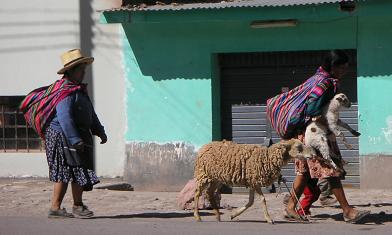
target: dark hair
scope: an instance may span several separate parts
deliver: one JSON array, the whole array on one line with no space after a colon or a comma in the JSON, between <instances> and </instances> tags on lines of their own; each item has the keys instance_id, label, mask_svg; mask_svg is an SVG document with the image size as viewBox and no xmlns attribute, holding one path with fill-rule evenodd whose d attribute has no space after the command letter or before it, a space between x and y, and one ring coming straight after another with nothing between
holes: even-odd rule
<instances>
[{"instance_id":1,"label":"dark hair","mask_svg":"<svg viewBox=\"0 0 392 235\"><path fill-rule=\"evenodd\" d=\"M332 67L345 64L349 62L349 58L347 54L342 50L332 50L330 51L329 51L324 59L322 66L323 69L328 72L331 72Z\"/></svg>"},{"instance_id":2,"label":"dark hair","mask_svg":"<svg viewBox=\"0 0 392 235\"><path fill-rule=\"evenodd\" d=\"M64 74L67 78L68 77L71 75L72 71L73 71L81 65L82 64L75 64L77 65L73 66L64 72Z\"/></svg>"}]
</instances>

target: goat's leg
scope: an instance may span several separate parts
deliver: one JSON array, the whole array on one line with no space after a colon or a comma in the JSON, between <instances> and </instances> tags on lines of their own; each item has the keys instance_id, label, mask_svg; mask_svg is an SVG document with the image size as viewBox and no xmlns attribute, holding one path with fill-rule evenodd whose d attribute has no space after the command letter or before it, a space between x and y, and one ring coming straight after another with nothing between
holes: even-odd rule
<instances>
[{"instance_id":1,"label":"goat's leg","mask_svg":"<svg viewBox=\"0 0 392 235\"><path fill-rule=\"evenodd\" d=\"M357 137L361 135L360 133L355 130L348 124L344 122L340 119L338 119L337 125L347 130L353 135Z\"/></svg>"},{"instance_id":2,"label":"goat's leg","mask_svg":"<svg viewBox=\"0 0 392 235\"><path fill-rule=\"evenodd\" d=\"M218 189L219 185L220 184L215 182L210 185L210 186L207 190L207 199L208 199L210 203L212 208L213 208L217 221L221 221L220 216L219 208L215 199L214 196L215 191Z\"/></svg>"},{"instance_id":3,"label":"goat's leg","mask_svg":"<svg viewBox=\"0 0 392 235\"><path fill-rule=\"evenodd\" d=\"M311 142L311 146L319 150L320 153L325 160L327 160L330 165L336 169L337 168L336 164L332 161L331 152L328 143L327 138L326 138L323 136L322 136L318 139L319 140L312 143Z\"/></svg>"},{"instance_id":4,"label":"goat's leg","mask_svg":"<svg viewBox=\"0 0 392 235\"><path fill-rule=\"evenodd\" d=\"M258 187L257 189L256 187L256 192L260 195L261 199L262 206L264 211L264 215L267 222L271 224L274 224L274 222L271 218L268 211L268 208L267 208L265 196L264 196L260 187Z\"/></svg>"},{"instance_id":5,"label":"goat's leg","mask_svg":"<svg viewBox=\"0 0 392 235\"><path fill-rule=\"evenodd\" d=\"M344 125L343 122L338 119L339 120L335 123L330 123L329 128L335 135L335 136L340 137L343 143L346 147L347 149L351 149L353 148L352 145L349 144L346 139L345 136L342 131L340 131L338 127L342 125Z\"/></svg>"},{"instance_id":6,"label":"goat's leg","mask_svg":"<svg viewBox=\"0 0 392 235\"><path fill-rule=\"evenodd\" d=\"M343 143L346 147L348 149L353 149L353 146L352 145L348 143L347 139L346 139L344 134L341 132L340 136L339 136L341 139Z\"/></svg>"},{"instance_id":7,"label":"goat's leg","mask_svg":"<svg viewBox=\"0 0 392 235\"><path fill-rule=\"evenodd\" d=\"M201 218L199 214L199 199L204 189L207 185L206 183L202 183L198 182L195 184L197 184L194 197L194 216L197 221L201 221Z\"/></svg>"},{"instance_id":8,"label":"goat's leg","mask_svg":"<svg viewBox=\"0 0 392 235\"><path fill-rule=\"evenodd\" d=\"M346 138L343 133L339 128L340 125L339 120L341 119L339 119L335 122L329 122L329 123L328 127L331 132L332 130L332 132L335 136L340 138L345 146L346 146L346 148L350 149L354 148L347 142Z\"/></svg>"},{"instance_id":9,"label":"goat's leg","mask_svg":"<svg viewBox=\"0 0 392 235\"><path fill-rule=\"evenodd\" d=\"M247 204L243 207L239 208L235 210L233 210L233 213L231 215L231 219L233 219L241 214L247 209L253 205L254 199L254 194L255 192L253 188L251 188L249 194L249 199Z\"/></svg>"}]
</instances>

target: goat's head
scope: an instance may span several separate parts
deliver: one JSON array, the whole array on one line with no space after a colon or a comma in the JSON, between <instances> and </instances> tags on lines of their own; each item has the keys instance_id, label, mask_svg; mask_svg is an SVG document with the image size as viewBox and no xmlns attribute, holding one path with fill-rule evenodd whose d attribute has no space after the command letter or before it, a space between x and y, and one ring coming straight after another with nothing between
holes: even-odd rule
<instances>
[{"instance_id":1,"label":"goat's head","mask_svg":"<svg viewBox=\"0 0 392 235\"><path fill-rule=\"evenodd\" d=\"M341 93L339 93L334 96L332 100L338 102L338 104L342 107L348 108L351 107L351 102L345 94Z\"/></svg>"},{"instance_id":2,"label":"goat's head","mask_svg":"<svg viewBox=\"0 0 392 235\"><path fill-rule=\"evenodd\" d=\"M305 158L311 158L316 156L316 152L312 147L304 145L300 140L296 139L292 139L288 140L283 140L279 143L286 147L287 155L288 159L284 159L287 161L294 158L302 159Z\"/></svg>"}]
</instances>

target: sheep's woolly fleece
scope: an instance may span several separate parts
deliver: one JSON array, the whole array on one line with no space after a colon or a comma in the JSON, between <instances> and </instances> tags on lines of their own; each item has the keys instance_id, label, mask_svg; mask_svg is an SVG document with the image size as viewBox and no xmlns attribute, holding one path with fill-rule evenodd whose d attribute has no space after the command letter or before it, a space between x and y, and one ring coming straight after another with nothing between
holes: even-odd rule
<instances>
[{"instance_id":1,"label":"sheep's woolly fleece","mask_svg":"<svg viewBox=\"0 0 392 235\"><path fill-rule=\"evenodd\" d=\"M222 142L213 142L203 146L199 151L196 161L195 170L195 177L198 182L208 183L212 180L231 185L243 185L248 187L267 186L271 185L280 175L281 167L286 164L283 154L286 153L286 147L278 143L267 148L259 145L251 144L237 144L230 141L224 141Z\"/></svg>"}]
</instances>

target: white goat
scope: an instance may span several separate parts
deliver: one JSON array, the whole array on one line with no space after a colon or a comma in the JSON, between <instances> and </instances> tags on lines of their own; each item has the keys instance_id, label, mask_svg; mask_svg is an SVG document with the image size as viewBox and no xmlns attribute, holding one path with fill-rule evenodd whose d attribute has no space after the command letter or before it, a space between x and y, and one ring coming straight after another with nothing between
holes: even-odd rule
<instances>
[{"instance_id":1,"label":"white goat","mask_svg":"<svg viewBox=\"0 0 392 235\"><path fill-rule=\"evenodd\" d=\"M332 160L332 158L340 157L334 155L331 152L328 143L328 133L331 132L335 134L335 136L340 137L347 148L352 149L352 145L348 144L343 132L338 128L341 127L346 129L355 136L359 136L361 134L353 129L346 123L339 119L339 113L342 108L348 108L352 105L350 101L344 93L340 93L335 95L332 100L323 107L322 113L321 117L317 118L312 118L311 123L307 127L305 133L305 145L310 146L318 150L325 160L327 160L335 169L337 168L336 164Z\"/></svg>"}]
</instances>

